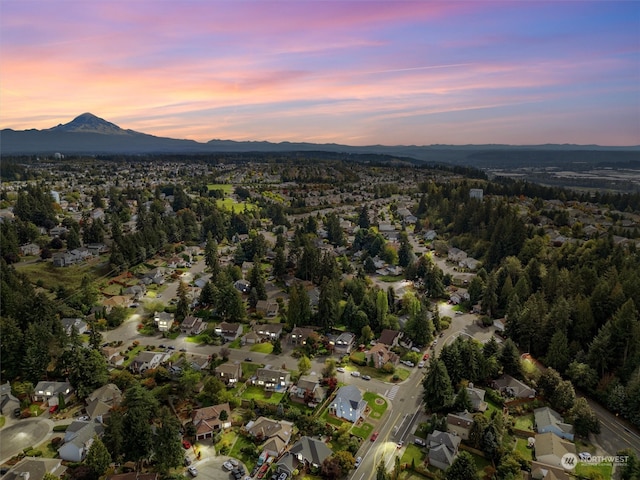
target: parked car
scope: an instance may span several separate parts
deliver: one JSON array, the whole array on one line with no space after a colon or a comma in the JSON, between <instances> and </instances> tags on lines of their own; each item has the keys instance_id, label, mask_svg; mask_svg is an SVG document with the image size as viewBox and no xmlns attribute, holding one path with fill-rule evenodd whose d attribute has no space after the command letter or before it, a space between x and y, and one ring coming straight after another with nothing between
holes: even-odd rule
<instances>
[{"instance_id":1,"label":"parked car","mask_svg":"<svg viewBox=\"0 0 640 480\"><path fill-rule=\"evenodd\" d=\"M238 467L239 466L239 462L235 459L232 458L228 460L234 467Z\"/></svg>"},{"instance_id":2,"label":"parked car","mask_svg":"<svg viewBox=\"0 0 640 480\"><path fill-rule=\"evenodd\" d=\"M379 434L379 432L374 432L371 437L371 441L373 442L378 438Z\"/></svg>"},{"instance_id":3,"label":"parked car","mask_svg":"<svg viewBox=\"0 0 640 480\"><path fill-rule=\"evenodd\" d=\"M253 361L251 357L246 357L245 360L245 362L251 362Z\"/></svg>"},{"instance_id":4,"label":"parked car","mask_svg":"<svg viewBox=\"0 0 640 480\"><path fill-rule=\"evenodd\" d=\"M399 449L403 447L404 443L402 440L398 442L397 443L397 448Z\"/></svg>"},{"instance_id":5,"label":"parked car","mask_svg":"<svg viewBox=\"0 0 640 480\"><path fill-rule=\"evenodd\" d=\"M59 405L54 405L49 408L49 413L52 414L59 410Z\"/></svg>"},{"instance_id":6,"label":"parked car","mask_svg":"<svg viewBox=\"0 0 640 480\"><path fill-rule=\"evenodd\" d=\"M198 473L196 467L194 466L189 466L187 470L191 476L196 477Z\"/></svg>"},{"instance_id":7,"label":"parked car","mask_svg":"<svg viewBox=\"0 0 640 480\"><path fill-rule=\"evenodd\" d=\"M414 441L415 444L422 447L426 446L426 441L421 438L415 438Z\"/></svg>"},{"instance_id":8,"label":"parked car","mask_svg":"<svg viewBox=\"0 0 640 480\"><path fill-rule=\"evenodd\" d=\"M287 480L288 475L287 474L286 472L282 472L282 474L281 472L278 478L278 480Z\"/></svg>"},{"instance_id":9,"label":"parked car","mask_svg":"<svg viewBox=\"0 0 640 480\"><path fill-rule=\"evenodd\" d=\"M580 460L585 460L585 461L590 459L591 458L591 454L588 452L582 452L578 454Z\"/></svg>"},{"instance_id":10,"label":"parked car","mask_svg":"<svg viewBox=\"0 0 640 480\"><path fill-rule=\"evenodd\" d=\"M424 361L420 361L417 365L418 368L423 368L425 366L425 362Z\"/></svg>"},{"instance_id":11,"label":"parked car","mask_svg":"<svg viewBox=\"0 0 640 480\"><path fill-rule=\"evenodd\" d=\"M352 371L354 372L351 372L351 376L356 377L360 377L360 372L356 371Z\"/></svg>"},{"instance_id":12,"label":"parked car","mask_svg":"<svg viewBox=\"0 0 640 480\"><path fill-rule=\"evenodd\" d=\"M77 420L82 421L89 421L90 419L91 418L87 415L82 415L77 418Z\"/></svg>"},{"instance_id":13,"label":"parked car","mask_svg":"<svg viewBox=\"0 0 640 480\"><path fill-rule=\"evenodd\" d=\"M368 375L363 375L361 378L364 380L371 380L371 377Z\"/></svg>"},{"instance_id":14,"label":"parked car","mask_svg":"<svg viewBox=\"0 0 640 480\"><path fill-rule=\"evenodd\" d=\"M192 462L190 458L186 456L185 455L184 461L184 465L187 466L191 465Z\"/></svg>"},{"instance_id":15,"label":"parked car","mask_svg":"<svg viewBox=\"0 0 640 480\"><path fill-rule=\"evenodd\" d=\"M191 447L191 445L189 441L187 440L183 440L182 445L184 449L190 449Z\"/></svg>"},{"instance_id":16,"label":"parked car","mask_svg":"<svg viewBox=\"0 0 640 480\"><path fill-rule=\"evenodd\" d=\"M358 468L362 461L362 457L360 456L358 457L357 458L355 462L354 467L354 468Z\"/></svg>"},{"instance_id":17,"label":"parked car","mask_svg":"<svg viewBox=\"0 0 640 480\"><path fill-rule=\"evenodd\" d=\"M16 419L17 418L21 417L22 411L20 408L15 408L13 411L13 415Z\"/></svg>"},{"instance_id":18,"label":"parked car","mask_svg":"<svg viewBox=\"0 0 640 480\"><path fill-rule=\"evenodd\" d=\"M430 354L429 353L425 353L423 357L424 362L425 361L429 359L430 358Z\"/></svg>"},{"instance_id":19,"label":"parked car","mask_svg":"<svg viewBox=\"0 0 640 480\"><path fill-rule=\"evenodd\" d=\"M175 350L175 346L171 345L166 348L169 350Z\"/></svg>"},{"instance_id":20,"label":"parked car","mask_svg":"<svg viewBox=\"0 0 640 480\"><path fill-rule=\"evenodd\" d=\"M223 468L229 471L232 471L234 468L232 464L228 461L225 461L223 464Z\"/></svg>"},{"instance_id":21,"label":"parked car","mask_svg":"<svg viewBox=\"0 0 640 480\"><path fill-rule=\"evenodd\" d=\"M336 369L337 371L338 372L344 373L345 371L346 370L342 367L339 367Z\"/></svg>"}]
</instances>

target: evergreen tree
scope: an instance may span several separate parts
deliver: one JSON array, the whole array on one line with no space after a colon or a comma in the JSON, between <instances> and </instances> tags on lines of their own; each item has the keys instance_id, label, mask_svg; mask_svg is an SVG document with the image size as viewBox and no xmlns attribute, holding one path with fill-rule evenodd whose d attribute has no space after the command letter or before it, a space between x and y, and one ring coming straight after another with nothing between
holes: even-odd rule
<instances>
[{"instance_id":1,"label":"evergreen tree","mask_svg":"<svg viewBox=\"0 0 640 480\"><path fill-rule=\"evenodd\" d=\"M262 271L260 260L256 257L254 260L253 265L249 273L249 281L251 289L255 289L258 300L267 300L267 295L265 283L264 275Z\"/></svg>"},{"instance_id":2,"label":"evergreen tree","mask_svg":"<svg viewBox=\"0 0 640 480\"><path fill-rule=\"evenodd\" d=\"M544 362L549 366L561 372L564 372L568 366L570 359L570 355L567 337L563 330L558 330L553 336Z\"/></svg>"},{"instance_id":3,"label":"evergreen tree","mask_svg":"<svg viewBox=\"0 0 640 480\"><path fill-rule=\"evenodd\" d=\"M521 365L519 352L515 344L511 339L507 339L504 343L500 355L499 360L504 370L504 372L510 375L521 376Z\"/></svg>"},{"instance_id":4,"label":"evergreen tree","mask_svg":"<svg viewBox=\"0 0 640 480\"><path fill-rule=\"evenodd\" d=\"M304 287L300 282L295 282L291 288L288 306L286 315L288 324L293 328L295 326L306 326L310 325L311 315L311 307L308 295Z\"/></svg>"},{"instance_id":5,"label":"evergreen tree","mask_svg":"<svg viewBox=\"0 0 640 480\"><path fill-rule=\"evenodd\" d=\"M366 205L363 205L359 213L358 222L359 227L362 229L367 229L371 226L370 225L368 210Z\"/></svg>"},{"instance_id":6,"label":"evergreen tree","mask_svg":"<svg viewBox=\"0 0 640 480\"><path fill-rule=\"evenodd\" d=\"M96 477L102 476L107 470L112 460L111 456L104 443L96 435L87 453L85 460L86 465L92 470Z\"/></svg>"},{"instance_id":7,"label":"evergreen tree","mask_svg":"<svg viewBox=\"0 0 640 480\"><path fill-rule=\"evenodd\" d=\"M453 407L454 411L458 412L467 411L471 411L472 407L471 399L467 390L465 387L461 387L456 395L454 400Z\"/></svg>"},{"instance_id":8,"label":"evergreen tree","mask_svg":"<svg viewBox=\"0 0 640 480\"><path fill-rule=\"evenodd\" d=\"M459 451L459 452L452 464L446 471L444 476L445 480L477 480L478 476L476 472L476 467L475 462L471 454L465 451Z\"/></svg>"},{"instance_id":9,"label":"evergreen tree","mask_svg":"<svg viewBox=\"0 0 640 480\"><path fill-rule=\"evenodd\" d=\"M190 308L188 294L188 287L184 281L180 281L177 291L178 301L176 306L175 321L180 324L190 313Z\"/></svg>"},{"instance_id":10,"label":"evergreen tree","mask_svg":"<svg viewBox=\"0 0 640 480\"><path fill-rule=\"evenodd\" d=\"M219 260L218 249L218 245L214 238L210 230L207 235L205 250L205 263L211 272L211 281L215 282L219 273L221 269Z\"/></svg>"},{"instance_id":11,"label":"evergreen tree","mask_svg":"<svg viewBox=\"0 0 640 480\"><path fill-rule=\"evenodd\" d=\"M407 267L412 262L413 258L413 254L412 247L409 241L408 236L406 232L401 232L400 237L400 247L398 251L398 264L403 267Z\"/></svg>"},{"instance_id":12,"label":"evergreen tree","mask_svg":"<svg viewBox=\"0 0 640 480\"><path fill-rule=\"evenodd\" d=\"M453 398L453 389L450 378L445 365L440 359L435 359L430 364L426 375L423 381L423 399L427 409L434 412L442 411L448 409L452 402Z\"/></svg>"},{"instance_id":13,"label":"evergreen tree","mask_svg":"<svg viewBox=\"0 0 640 480\"><path fill-rule=\"evenodd\" d=\"M159 420L159 426L157 427L154 442L154 451L158 470L163 474L167 474L171 468L179 467L183 463L184 453L181 443L180 427L181 427L179 420L166 407L162 409Z\"/></svg>"}]
</instances>

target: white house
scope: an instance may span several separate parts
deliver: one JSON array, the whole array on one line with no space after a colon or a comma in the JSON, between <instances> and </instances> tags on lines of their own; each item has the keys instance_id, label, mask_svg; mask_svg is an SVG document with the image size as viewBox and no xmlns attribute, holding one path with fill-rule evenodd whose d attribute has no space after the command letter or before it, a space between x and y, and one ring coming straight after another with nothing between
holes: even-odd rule
<instances>
[{"instance_id":1,"label":"white house","mask_svg":"<svg viewBox=\"0 0 640 480\"><path fill-rule=\"evenodd\" d=\"M354 385L348 385L340 388L337 393L329 408L330 413L338 417L354 423L363 415L367 405L366 401L362 397L360 390Z\"/></svg>"}]
</instances>

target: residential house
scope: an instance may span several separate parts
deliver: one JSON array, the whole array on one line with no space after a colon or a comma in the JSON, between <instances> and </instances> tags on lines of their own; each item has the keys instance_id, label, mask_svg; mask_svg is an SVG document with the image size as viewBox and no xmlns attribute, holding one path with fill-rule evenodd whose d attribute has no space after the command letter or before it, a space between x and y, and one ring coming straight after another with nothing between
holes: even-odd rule
<instances>
[{"instance_id":1,"label":"residential house","mask_svg":"<svg viewBox=\"0 0 640 480\"><path fill-rule=\"evenodd\" d=\"M33 396L34 400L52 405L58 405L58 399L61 394L65 400L68 400L73 390L69 382L43 381L39 381L35 387Z\"/></svg>"},{"instance_id":2,"label":"residential house","mask_svg":"<svg viewBox=\"0 0 640 480\"><path fill-rule=\"evenodd\" d=\"M244 294L248 293L250 290L250 283L245 280L241 279L234 282L234 287L240 292Z\"/></svg>"},{"instance_id":3,"label":"residential house","mask_svg":"<svg viewBox=\"0 0 640 480\"><path fill-rule=\"evenodd\" d=\"M108 346L101 349L102 354L106 357L108 363L113 366L119 366L123 364L125 359L121 352L121 347L114 347Z\"/></svg>"},{"instance_id":4,"label":"residential house","mask_svg":"<svg viewBox=\"0 0 640 480\"><path fill-rule=\"evenodd\" d=\"M144 473L137 471L132 472L124 473L120 474L108 475L106 476L106 480L159 480L159 473Z\"/></svg>"},{"instance_id":5,"label":"residential house","mask_svg":"<svg viewBox=\"0 0 640 480\"><path fill-rule=\"evenodd\" d=\"M461 441L460 437L449 433L436 430L427 436L427 446L429 450L428 454L429 464L442 470L446 470L451 466L457 455L459 446Z\"/></svg>"},{"instance_id":6,"label":"residential house","mask_svg":"<svg viewBox=\"0 0 640 480\"><path fill-rule=\"evenodd\" d=\"M92 255L96 257L109 251L109 247L105 244L101 243L93 243L95 244L90 244L86 245L86 247Z\"/></svg>"},{"instance_id":7,"label":"residential house","mask_svg":"<svg viewBox=\"0 0 640 480\"><path fill-rule=\"evenodd\" d=\"M451 434L459 436L463 440L468 440L471 429L474 423L473 417L470 413L465 411L466 412L454 413L449 413L447 416L447 432Z\"/></svg>"},{"instance_id":8,"label":"residential house","mask_svg":"<svg viewBox=\"0 0 640 480\"><path fill-rule=\"evenodd\" d=\"M531 465L531 470L528 476L524 476L525 479L538 480L575 480L575 475L572 475L572 472L566 470L562 467L555 467L535 461L533 461Z\"/></svg>"},{"instance_id":9,"label":"residential house","mask_svg":"<svg viewBox=\"0 0 640 480\"><path fill-rule=\"evenodd\" d=\"M135 285L125 288L122 293L128 296L134 300L139 301L143 299L146 293L146 288L144 284Z\"/></svg>"},{"instance_id":10,"label":"residential house","mask_svg":"<svg viewBox=\"0 0 640 480\"><path fill-rule=\"evenodd\" d=\"M167 360L170 356L167 352L147 351L140 351L138 354L129 366L130 370L135 373L142 373L149 369L154 369Z\"/></svg>"},{"instance_id":11,"label":"residential house","mask_svg":"<svg viewBox=\"0 0 640 480\"><path fill-rule=\"evenodd\" d=\"M30 256L39 255L40 253L40 249L39 245L32 243L28 243L30 244L23 245L20 247L20 251L21 255L26 256Z\"/></svg>"},{"instance_id":12,"label":"residential house","mask_svg":"<svg viewBox=\"0 0 640 480\"><path fill-rule=\"evenodd\" d=\"M85 409L90 418L102 421L112 408L118 406L122 398L122 393L118 387L115 384L109 383L97 389L88 396L85 400L87 405Z\"/></svg>"},{"instance_id":13,"label":"residential house","mask_svg":"<svg viewBox=\"0 0 640 480\"><path fill-rule=\"evenodd\" d=\"M389 362L395 365L398 363L399 359L398 355L391 351L388 346L382 343L378 343L369 350L365 352L365 357L368 364L372 362L375 368L380 368Z\"/></svg>"},{"instance_id":14,"label":"residential house","mask_svg":"<svg viewBox=\"0 0 640 480\"><path fill-rule=\"evenodd\" d=\"M264 338L260 336L256 331L252 330L246 334L242 337L241 341L243 345L250 344L257 344L262 342Z\"/></svg>"},{"instance_id":15,"label":"residential house","mask_svg":"<svg viewBox=\"0 0 640 480\"><path fill-rule=\"evenodd\" d=\"M434 230L429 230L424 233L423 238L427 241L431 241L435 240L436 237L437 239L437 232Z\"/></svg>"},{"instance_id":16,"label":"residential house","mask_svg":"<svg viewBox=\"0 0 640 480\"><path fill-rule=\"evenodd\" d=\"M252 384L264 387L265 391L284 391L290 382L290 372L283 370L273 369L268 366L263 368L259 368L256 372L256 376L252 378Z\"/></svg>"},{"instance_id":17,"label":"residential house","mask_svg":"<svg viewBox=\"0 0 640 480\"><path fill-rule=\"evenodd\" d=\"M256 312L259 314L269 318L272 318L277 316L279 309L278 303L273 301L267 300L259 300L256 305Z\"/></svg>"},{"instance_id":18,"label":"residential house","mask_svg":"<svg viewBox=\"0 0 640 480\"><path fill-rule=\"evenodd\" d=\"M222 322L217 326L215 328L215 333L218 335L223 337L225 341L229 342L233 341L237 338L242 335L243 329L241 323L234 323Z\"/></svg>"},{"instance_id":19,"label":"residential house","mask_svg":"<svg viewBox=\"0 0 640 480\"><path fill-rule=\"evenodd\" d=\"M201 440L213 437L214 432L231 427L231 411L228 403L202 408L193 411L192 416L192 422L196 429L196 440Z\"/></svg>"},{"instance_id":20,"label":"residential house","mask_svg":"<svg viewBox=\"0 0 640 480\"><path fill-rule=\"evenodd\" d=\"M448 254L448 260L452 261L453 263L458 264L468 256L467 253L462 250L461 250L457 248L453 247L449 249Z\"/></svg>"},{"instance_id":21,"label":"residential house","mask_svg":"<svg viewBox=\"0 0 640 480\"><path fill-rule=\"evenodd\" d=\"M294 327L289 337L291 344L298 345L303 345L307 342L305 341L312 335L316 333L312 328L302 327Z\"/></svg>"},{"instance_id":22,"label":"residential house","mask_svg":"<svg viewBox=\"0 0 640 480\"><path fill-rule=\"evenodd\" d=\"M88 328L87 323L83 320L79 318L62 318L61 321L64 332L69 336L71 335L74 328L78 334L82 334L86 332Z\"/></svg>"},{"instance_id":23,"label":"residential house","mask_svg":"<svg viewBox=\"0 0 640 480\"><path fill-rule=\"evenodd\" d=\"M126 308L130 306L131 302L131 297L127 295L118 295L108 298L103 301L103 305L108 313L115 307L122 308Z\"/></svg>"},{"instance_id":24,"label":"residential house","mask_svg":"<svg viewBox=\"0 0 640 480\"><path fill-rule=\"evenodd\" d=\"M381 343L389 347L397 346L402 336L401 332L395 330L387 329L383 329L381 333L377 343Z\"/></svg>"},{"instance_id":25,"label":"residential house","mask_svg":"<svg viewBox=\"0 0 640 480\"><path fill-rule=\"evenodd\" d=\"M154 283L152 284L160 285L164 284L165 280L165 269L161 267L158 267L151 270L144 275L142 280L145 284L149 284Z\"/></svg>"},{"instance_id":26,"label":"residential house","mask_svg":"<svg viewBox=\"0 0 640 480\"><path fill-rule=\"evenodd\" d=\"M216 376L217 376L228 386L232 386L238 383L242 377L242 371L240 363L231 363L227 362L217 366L214 370Z\"/></svg>"},{"instance_id":27,"label":"residential house","mask_svg":"<svg viewBox=\"0 0 640 480\"><path fill-rule=\"evenodd\" d=\"M492 382L492 387L497 390L503 395L508 397L525 398L534 398L536 395L536 390L511 376L505 374Z\"/></svg>"},{"instance_id":28,"label":"residential house","mask_svg":"<svg viewBox=\"0 0 640 480\"><path fill-rule=\"evenodd\" d=\"M319 468L326 458L330 457L333 453L331 449L322 441L307 436L303 436L280 459L276 465L278 472L283 473L287 473L290 477L295 470L303 471L310 467Z\"/></svg>"},{"instance_id":29,"label":"residential house","mask_svg":"<svg viewBox=\"0 0 640 480\"><path fill-rule=\"evenodd\" d=\"M470 399L473 411L478 412L485 412L488 406L484 400L485 394L485 390L478 388L474 387L473 383L469 383L466 389L468 395Z\"/></svg>"},{"instance_id":30,"label":"residential house","mask_svg":"<svg viewBox=\"0 0 640 480\"><path fill-rule=\"evenodd\" d=\"M185 360L190 366L192 370L199 371L203 371L209 366L210 362L210 357L206 355L187 355Z\"/></svg>"},{"instance_id":31,"label":"residential house","mask_svg":"<svg viewBox=\"0 0 640 480\"><path fill-rule=\"evenodd\" d=\"M303 402L310 403L319 403L325 398L325 392L320 383L320 378L314 374L301 376L296 385L292 386L290 390L290 395L292 399Z\"/></svg>"},{"instance_id":32,"label":"residential house","mask_svg":"<svg viewBox=\"0 0 640 480\"><path fill-rule=\"evenodd\" d=\"M154 321L159 331L162 332L169 331L173 324L174 320L174 316L172 313L164 312L154 312Z\"/></svg>"},{"instance_id":33,"label":"residential house","mask_svg":"<svg viewBox=\"0 0 640 480\"><path fill-rule=\"evenodd\" d=\"M201 318L189 315L185 317L185 318L180 325L180 329L182 333L189 335L197 335L201 333L207 329L207 322L203 321Z\"/></svg>"},{"instance_id":34,"label":"residential house","mask_svg":"<svg viewBox=\"0 0 640 480\"><path fill-rule=\"evenodd\" d=\"M92 421L80 421L76 420L69 425L65 431L63 443L58 449L58 454L61 459L65 461L75 462L79 462L83 461L96 436L100 437L104 431L104 427L101 423Z\"/></svg>"},{"instance_id":35,"label":"residential house","mask_svg":"<svg viewBox=\"0 0 640 480\"><path fill-rule=\"evenodd\" d=\"M480 261L471 257L468 257L463 259L459 262L459 266L468 270L473 271L477 270L480 264Z\"/></svg>"},{"instance_id":36,"label":"residential house","mask_svg":"<svg viewBox=\"0 0 640 480\"><path fill-rule=\"evenodd\" d=\"M282 420L273 420L266 417L260 417L253 421L249 422L245 427L248 433L259 442L265 441L261 449L271 457L278 457L286 448L291 438L293 429L293 423Z\"/></svg>"},{"instance_id":37,"label":"residential house","mask_svg":"<svg viewBox=\"0 0 640 480\"><path fill-rule=\"evenodd\" d=\"M363 416L368 403L363 398L360 390L354 385L347 385L340 388L337 392L334 399L329 406L329 412L339 418L347 420L354 423Z\"/></svg>"},{"instance_id":38,"label":"residential house","mask_svg":"<svg viewBox=\"0 0 640 480\"><path fill-rule=\"evenodd\" d=\"M576 448L574 444L568 441L563 439L551 432L544 433L535 435L535 455L536 461L542 464L558 467L562 467L561 460L564 455L568 453L576 454Z\"/></svg>"},{"instance_id":39,"label":"residential house","mask_svg":"<svg viewBox=\"0 0 640 480\"><path fill-rule=\"evenodd\" d=\"M281 337L283 330L283 325L279 323L269 323L267 324L259 324L254 327L254 331L261 337L271 341L279 339Z\"/></svg>"},{"instance_id":40,"label":"residential house","mask_svg":"<svg viewBox=\"0 0 640 480\"><path fill-rule=\"evenodd\" d=\"M20 407L20 403L19 399L15 397L12 393L10 384L8 381L5 383L0 385L0 414L7 416L9 416L15 409Z\"/></svg>"},{"instance_id":41,"label":"residential house","mask_svg":"<svg viewBox=\"0 0 640 480\"><path fill-rule=\"evenodd\" d=\"M574 430L573 425L564 422L563 418L559 413L548 407L534 408L535 429L540 434L551 432L561 438L573 441L574 437Z\"/></svg>"},{"instance_id":42,"label":"residential house","mask_svg":"<svg viewBox=\"0 0 640 480\"><path fill-rule=\"evenodd\" d=\"M355 343L356 337L354 333L348 332L342 332L335 340L335 352L343 354L349 354Z\"/></svg>"},{"instance_id":43,"label":"residential house","mask_svg":"<svg viewBox=\"0 0 640 480\"><path fill-rule=\"evenodd\" d=\"M12 467L2 476L3 480L42 480L47 472L59 478L64 478L65 472L67 467L62 465L62 460L59 458L53 459L47 458L25 457Z\"/></svg>"}]
</instances>

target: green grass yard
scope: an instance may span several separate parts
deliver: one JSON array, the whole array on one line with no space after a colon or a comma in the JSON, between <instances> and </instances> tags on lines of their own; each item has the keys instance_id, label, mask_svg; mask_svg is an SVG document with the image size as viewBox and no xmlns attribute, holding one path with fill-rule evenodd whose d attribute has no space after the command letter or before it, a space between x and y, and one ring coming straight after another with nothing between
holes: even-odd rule
<instances>
[{"instance_id":1,"label":"green grass yard","mask_svg":"<svg viewBox=\"0 0 640 480\"><path fill-rule=\"evenodd\" d=\"M523 438L516 438L515 450L521 454L522 458L526 459L530 463L532 460L532 456L533 450L532 448L528 448L528 444L527 439Z\"/></svg>"},{"instance_id":2,"label":"green grass yard","mask_svg":"<svg viewBox=\"0 0 640 480\"><path fill-rule=\"evenodd\" d=\"M532 413L525 415L519 416L515 418L514 428L521 430L533 431L534 427L534 416Z\"/></svg>"},{"instance_id":3,"label":"green grass yard","mask_svg":"<svg viewBox=\"0 0 640 480\"><path fill-rule=\"evenodd\" d=\"M367 401L368 405L371 410L369 416L372 418L379 419L386 411L388 407L388 402L378 395L374 393L370 392L366 392L363 396L363 400Z\"/></svg>"},{"instance_id":4,"label":"green grass yard","mask_svg":"<svg viewBox=\"0 0 640 480\"><path fill-rule=\"evenodd\" d=\"M605 462L597 464L578 462L574 473L582 478L594 478L611 479L612 475L613 467L611 463L607 463ZM600 477L596 476L600 474Z\"/></svg>"},{"instance_id":5,"label":"green grass yard","mask_svg":"<svg viewBox=\"0 0 640 480\"><path fill-rule=\"evenodd\" d=\"M421 465L424 461L425 453L422 448L412 443L407 445L403 455L401 459L401 463L405 463L412 466L412 463L417 466Z\"/></svg>"},{"instance_id":6,"label":"green grass yard","mask_svg":"<svg viewBox=\"0 0 640 480\"><path fill-rule=\"evenodd\" d=\"M266 342L262 343L254 344L250 349L250 351L255 352L267 354L271 354L273 350L273 344L269 342Z\"/></svg>"},{"instance_id":7,"label":"green grass yard","mask_svg":"<svg viewBox=\"0 0 640 480\"><path fill-rule=\"evenodd\" d=\"M256 400L275 405L279 404L285 394L273 392L265 392L263 388L258 386L248 386L242 395L242 398L248 400Z\"/></svg>"},{"instance_id":8,"label":"green grass yard","mask_svg":"<svg viewBox=\"0 0 640 480\"><path fill-rule=\"evenodd\" d=\"M365 422L362 425L353 427L350 432L351 434L364 439L368 439L373 432L373 425Z\"/></svg>"},{"instance_id":9,"label":"green grass yard","mask_svg":"<svg viewBox=\"0 0 640 480\"><path fill-rule=\"evenodd\" d=\"M208 184L207 187L208 191L217 190L222 190L226 196L232 193L234 189L234 185L230 184Z\"/></svg>"}]
</instances>

